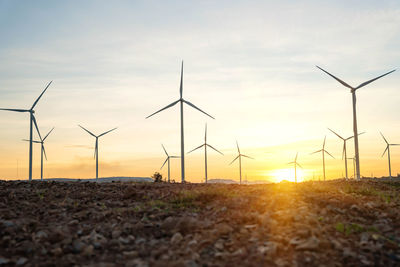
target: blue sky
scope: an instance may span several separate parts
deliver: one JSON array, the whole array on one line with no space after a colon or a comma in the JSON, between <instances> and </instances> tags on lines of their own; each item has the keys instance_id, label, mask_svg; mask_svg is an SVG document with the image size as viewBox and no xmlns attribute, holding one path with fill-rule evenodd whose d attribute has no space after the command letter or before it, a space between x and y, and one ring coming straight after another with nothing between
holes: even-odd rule
<instances>
[{"instance_id":1,"label":"blue sky","mask_svg":"<svg viewBox=\"0 0 400 267\"><path fill-rule=\"evenodd\" d=\"M248 163L249 175L254 177L265 169L283 168L289 157L298 149L306 154L318 147L324 135L328 134L328 143L340 154L340 143L325 130L328 126L351 135L351 100L349 91L314 67L318 64L354 85L398 67L400 56L400 3L396 1L112 1L8 1L0 0L0 107L29 107L48 81L55 81L37 107L38 119L44 132L56 125L56 130L48 145L49 158L48 169L49 175L81 175L76 166L84 162L88 170L82 175L91 176L91 150L69 148L75 144L91 144L92 140L75 125L80 123L95 131L101 132L118 125L120 129L104 140L101 157L104 163L103 175L151 175L162 160L161 141L173 150L179 151L179 129L178 112L176 108L147 121L144 117L178 98L180 60L185 60L184 96L216 117L217 121L210 121L195 111L186 108L186 151L200 143L205 122L209 123L211 140L229 155L223 159L215 158L215 168L222 170L215 175L236 176L235 167L226 166L233 156L235 139L259 157L256 163ZM382 130L394 139L400 140L398 116L398 95L399 73L395 73L360 90L358 105L360 128L367 130L361 157L371 162L378 154L376 172L384 174L386 163L379 156L382 144L377 131ZM27 146L18 140L27 137L28 119L19 114L1 113L0 120L2 127L0 149L9 156L0 166L0 174L12 176L16 158L24 164L27 160ZM202 178L201 152L187 160L195 167L188 170L194 181ZM393 169L400 173L400 153L393 151ZM340 173L341 161L332 162L332 173ZM318 159L306 156L311 169L318 164Z\"/></svg>"}]
</instances>

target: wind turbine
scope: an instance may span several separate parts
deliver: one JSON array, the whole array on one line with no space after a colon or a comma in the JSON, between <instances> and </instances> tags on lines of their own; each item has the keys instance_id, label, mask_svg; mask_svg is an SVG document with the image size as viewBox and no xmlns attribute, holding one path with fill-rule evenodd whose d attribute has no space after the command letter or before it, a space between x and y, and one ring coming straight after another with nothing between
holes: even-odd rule
<instances>
[{"instance_id":1,"label":"wind turbine","mask_svg":"<svg viewBox=\"0 0 400 267\"><path fill-rule=\"evenodd\" d=\"M353 158L347 158L347 160L352 160L353 164L353 178L355 178L355 157L351 157Z\"/></svg>"},{"instance_id":2,"label":"wind turbine","mask_svg":"<svg viewBox=\"0 0 400 267\"><path fill-rule=\"evenodd\" d=\"M355 136L347 137L349 138L344 138L334 131L332 129L328 128L328 130L329 130L333 133L338 137L343 140L344 144L343 146L342 159L345 159L345 166L346 180L348 180L348 175L347 160L347 152L346 141L347 141L354 137ZM366 133L364 132L361 133L357 135L360 135Z\"/></svg>"},{"instance_id":3,"label":"wind turbine","mask_svg":"<svg viewBox=\"0 0 400 267\"><path fill-rule=\"evenodd\" d=\"M326 136L325 136L322 149L311 153L312 154L320 152L322 152L323 167L323 171L324 181L326 180L325 169L325 153L326 153L332 157L333 158L334 158L329 152L325 150Z\"/></svg>"},{"instance_id":4,"label":"wind turbine","mask_svg":"<svg viewBox=\"0 0 400 267\"><path fill-rule=\"evenodd\" d=\"M33 104L31 108L29 109L12 109L0 108L0 110L8 111L21 112L29 112L30 114L30 125L29 146L29 181L33 180L32 179L32 170L33 146L32 148L33 140L33 124L34 124L38 134L41 140L41 138L40 133L37 124L34 114L35 113L34 108L40 99L52 82L51 80L48 85L46 87Z\"/></svg>"},{"instance_id":5,"label":"wind turbine","mask_svg":"<svg viewBox=\"0 0 400 267\"><path fill-rule=\"evenodd\" d=\"M33 143L37 143L41 144L41 180L43 180L43 155L45 156L46 162L47 160L47 156L45 151L44 142L49 135L54 129L54 126L46 135L41 141L32 141ZM30 140L23 139L23 141L28 141Z\"/></svg>"},{"instance_id":6,"label":"wind turbine","mask_svg":"<svg viewBox=\"0 0 400 267\"><path fill-rule=\"evenodd\" d=\"M387 150L388 154L387 152L388 156L389 173L389 177L392 178L391 173L391 169L390 152L390 146L395 146L400 145L400 144L389 144L388 142L382 133L380 132L381 135L387 145L385 150L384 151L382 155L382 158L385 154Z\"/></svg>"},{"instance_id":7,"label":"wind turbine","mask_svg":"<svg viewBox=\"0 0 400 267\"><path fill-rule=\"evenodd\" d=\"M179 158L179 156L169 156L169 155L166 150L164 146L163 145L162 143L162 147L164 151L167 156L167 158L164 162L160 169L162 169L166 162L167 163L168 161L168 183L170 183L170 158Z\"/></svg>"},{"instance_id":8,"label":"wind turbine","mask_svg":"<svg viewBox=\"0 0 400 267\"><path fill-rule=\"evenodd\" d=\"M222 155L223 155L223 153L219 151L215 148L208 144L207 143L207 123L205 126L205 135L204 139L205 143L194 149L188 152L189 153L193 152L194 151L203 147L204 145L205 153L205 182L206 184L208 180L207 169L207 147L209 147Z\"/></svg>"},{"instance_id":9,"label":"wind turbine","mask_svg":"<svg viewBox=\"0 0 400 267\"><path fill-rule=\"evenodd\" d=\"M183 105L184 103L194 108L208 116L212 118L212 119L216 119L199 108L190 102L184 99L183 98L183 62L182 60L181 69L180 90L180 98L163 108L157 111L146 117L146 119L149 118L154 115L179 103L180 103L180 110L181 142L181 182L184 183L185 181L185 175L184 146L184 130L183 109Z\"/></svg>"},{"instance_id":10,"label":"wind turbine","mask_svg":"<svg viewBox=\"0 0 400 267\"><path fill-rule=\"evenodd\" d=\"M238 152L238 156L228 165L230 165L237 159L239 159L239 165L240 179L240 183L241 185L242 178L241 163L241 157L246 157L251 159L255 159L253 158L243 154L241 154L239 147L238 142L236 141Z\"/></svg>"},{"instance_id":11,"label":"wind turbine","mask_svg":"<svg viewBox=\"0 0 400 267\"><path fill-rule=\"evenodd\" d=\"M91 135L96 138L95 144L95 148L94 157L96 160L96 181L98 181L98 138L116 129L117 129L117 127L107 131L97 136L95 135L91 132L80 125L77 125Z\"/></svg>"},{"instance_id":12,"label":"wind turbine","mask_svg":"<svg viewBox=\"0 0 400 267\"><path fill-rule=\"evenodd\" d=\"M385 76L395 71L396 70L393 70L382 75L362 83L356 87L353 87L349 85L343 81L318 66L315 66L336 80L344 86L349 88L352 95L353 120L354 142L355 152L356 166L356 170L357 180L360 180L360 169L359 156L358 135L357 125L356 106L356 90L361 88L376 80Z\"/></svg>"},{"instance_id":13,"label":"wind turbine","mask_svg":"<svg viewBox=\"0 0 400 267\"><path fill-rule=\"evenodd\" d=\"M295 175L295 181L297 184L297 167L298 165L301 169L302 167L297 161L298 153L297 151L295 158L293 162L289 162L288 164L292 164L294 165Z\"/></svg>"}]
</instances>

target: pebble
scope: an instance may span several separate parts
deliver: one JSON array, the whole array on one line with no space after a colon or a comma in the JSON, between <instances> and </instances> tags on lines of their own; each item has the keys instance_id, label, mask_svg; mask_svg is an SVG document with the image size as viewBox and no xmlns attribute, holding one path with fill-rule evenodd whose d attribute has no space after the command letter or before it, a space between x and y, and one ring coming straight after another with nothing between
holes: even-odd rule
<instances>
[{"instance_id":1,"label":"pebble","mask_svg":"<svg viewBox=\"0 0 400 267\"><path fill-rule=\"evenodd\" d=\"M176 233L172 236L172 237L170 241L172 245L173 244L174 245L179 243L183 240L183 236L178 232Z\"/></svg>"}]
</instances>

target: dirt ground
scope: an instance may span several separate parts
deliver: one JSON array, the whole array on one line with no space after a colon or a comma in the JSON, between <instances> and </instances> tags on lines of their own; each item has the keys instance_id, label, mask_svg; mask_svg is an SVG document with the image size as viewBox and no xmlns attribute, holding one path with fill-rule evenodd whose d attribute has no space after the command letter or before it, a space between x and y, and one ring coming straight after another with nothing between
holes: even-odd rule
<instances>
[{"instance_id":1,"label":"dirt ground","mask_svg":"<svg viewBox=\"0 0 400 267\"><path fill-rule=\"evenodd\" d=\"M400 182L367 181L358 182L333 181L329 182L282 183L268 185L168 184L65 182L24 182L0 181L0 266L64 266L81 265L104 266L344 266L377 265L400 266Z\"/></svg>"}]
</instances>

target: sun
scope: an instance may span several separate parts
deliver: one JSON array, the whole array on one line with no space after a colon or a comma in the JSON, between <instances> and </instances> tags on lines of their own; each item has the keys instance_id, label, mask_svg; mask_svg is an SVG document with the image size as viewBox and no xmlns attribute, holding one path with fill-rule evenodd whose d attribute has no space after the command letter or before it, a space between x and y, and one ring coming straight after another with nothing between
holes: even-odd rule
<instances>
[{"instance_id":1,"label":"sun","mask_svg":"<svg viewBox=\"0 0 400 267\"><path fill-rule=\"evenodd\" d=\"M294 169L292 168L288 168L286 169L279 169L269 172L268 176L270 176L274 181L274 182L278 183L284 180L290 181L291 182L295 182L295 176ZM297 182L299 182L303 181L303 170L299 168L297 170Z\"/></svg>"}]
</instances>

